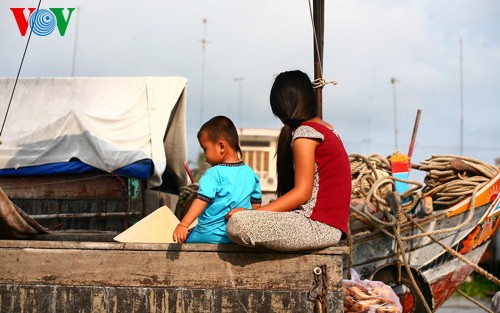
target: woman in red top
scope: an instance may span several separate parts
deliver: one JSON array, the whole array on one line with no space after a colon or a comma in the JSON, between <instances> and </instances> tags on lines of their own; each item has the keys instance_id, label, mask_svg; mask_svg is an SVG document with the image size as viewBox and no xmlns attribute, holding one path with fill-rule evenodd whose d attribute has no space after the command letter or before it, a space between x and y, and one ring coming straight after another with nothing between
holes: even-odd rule
<instances>
[{"instance_id":1,"label":"woman in red top","mask_svg":"<svg viewBox=\"0 0 500 313\"><path fill-rule=\"evenodd\" d=\"M276 250L291 251L323 248L337 244L340 239L346 236L348 223L351 191L351 177L349 160L343 144L332 125L319 118L314 90L309 77L301 71L290 71L279 74L276 78L271 91L270 100L272 111L284 124L279 136L277 151L277 170L278 174L277 199L264 206L252 211L239 208L234 209L228 213L227 233L230 239L239 244L249 246L261 246Z\"/></svg>"}]
</instances>

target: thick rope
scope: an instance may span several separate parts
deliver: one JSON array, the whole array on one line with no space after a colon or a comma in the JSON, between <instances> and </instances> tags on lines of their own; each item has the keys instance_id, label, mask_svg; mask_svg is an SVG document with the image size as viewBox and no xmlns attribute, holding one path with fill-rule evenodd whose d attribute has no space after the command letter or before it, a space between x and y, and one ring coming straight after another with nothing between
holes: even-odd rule
<instances>
[{"instance_id":1,"label":"thick rope","mask_svg":"<svg viewBox=\"0 0 500 313\"><path fill-rule=\"evenodd\" d=\"M435 242L452 255L462 261L489 280L500 286L500 280L466 258L461 254L440 242L433 235L458 231L469 224L474 215L476 194L485 184L498 174L499 170L493 166L471 158L451 155L438 155L424 161L417 168L428 172L425 179L426 185L422 190L421 194L417 195L417 191L422 185L414 182L402 180L383 174L385 169L388 173L391 165L383 158L381 163L374 162L368 157L360 155L350 155L353 192L352 198L362 198L366 201L361 211L351 205L351 217L369 222L372 226L397 242L397 261L401 260L415 289L427 312L431 312L429 307L415 281L404 249L403 242L426 236ZM424 228L419 225L409 213L414 208L420 199L427 196L432 196L434 205L448 207L470 197L469 212L465 221L454 227L426 232ZM397 212L396 217L391 214L386 197L388 185L393 189L396 181L401 181L416 186L401 194L400 199L410 199L410 204L405 206L397 203ZM422 233L404 237L400 235L400 226L409 219ZM382 220L373 215L369 210L368 202L374 204L384 215L387 221ZM377 168L381 164L385 165Z\"/></svg>"},{"instance_id":2,"label":"thick rope","mask_svg":"<svg viewBox=\"0 0 500 313\"><path fill-rule=\"evenodd\" d=\"M454 155L433 155L432 157L421 162L417 169L428 172L425 178L426 185L422 190L422 196L432 196L434 206L439 207L449 207L471 196L472 191L476 185L487 182L497 175L499 170L494 166L472 158Z\"/></svg>"},{"instance_id":3,"label":"thick rope","mask_svg":"<svg viewBox=\"0 0 500 313\"><path fill-rule=\"evenodd\" d=\"M358 154L350 154L349 157L351 169L352 181L352 198L366 199L369 192L374 189L373 185L377 180L383 176L389 176L390 174L391 166L388 160L382 156L377 154L374 154L366 156ZM386 188L376 188L374 192L382 198L385 198L388 192L392 191L392 186L383 186ZM383 200L383 206L385 206L385 200Z\"/></svg>"},{"instance_id":4,"label":"thick rope","mask_svg":"<svg viewBox=\"0 0 500 313\"><path fill-rule=\"evenodd\" d=\"M387 195L380 191L388 185L394 186L395 181L399 181L416 185L401 195L401 199L408 199L412 200L403 205L402 211L407 213L413 209L420 198L433 195L434 205L436 202L435 196L444 197L450 199L455 199L461 194L460 201L471 196L470 211L465 221L455 227L418 234L401 238L406 241L430 235L457 231L469 223L473 216L475 205L475 196L479 189L498 173L498 170L493 166L471 158L449 155L439 156L435 156L422 162L419 168L430 172L437 167L448 170L451 181L449 177L445 178L445 183L441 185L436 184L440 181L434 178L435 187L422 195L415 196L417 191L422 185L416 182L406 180L402 180L391 176L387 176L377 179L377 173L382 169L387 171L389 167L388 162L373 162L373 158L371 159L361 155L350 155L351 167L353 179L353 198L364 198L368 202L375 203L384 214L388 218L389 222L385 222L377 218L369 213L367 205L363 206L363 212L350 207L353 212L369 221L375 226L391 237L389 232L384 231L382 227L391 227L395 221L388 217L388 204L385 199ZM462 181L450 165L450 160L459 160L466 162L483 175L487 175L486 177L476 176L469 177L468 181ZM456 191L459 184L468 188L461 188L461 192ZM384 166L377 168L373 165L384 164ZM381 160L380 156L375 156L377 161ZM446 190L445 187L450 188L451 192ZM441 163L436 167L435 162ZM430 180L427 176L425 180ZM370 189L366 192L367 187Z\"/></svg>"},{"instance_id":5,"label":"thick rope","mask_svg":"<svg viewBox=\"0 0 500 313\"><path fill-rule=\"evenodd\" d=\"M487 312L491 313L495 313L492 310L484 306L483 304L469 296L463 292L461 290L457 289L457 292L467 299L468 300L473 303L477 305Z\"/></svg>"},{"instance_id":6,"label":"thick rope","mask_svg":"<svg viewBox=\"0 0 500 313\"><path fill-rule=\"evenodd\" d=\"M484 186L484 183L475 187L472 193L471 200L469 207L469 212L466 219L463 222L456 226L449 228L420 233L411 236L401 237L402 241L407 241L431 235L455 232L461 229L469 223L474 215L475 205L475 196L480 188ZM383 229L385 227L391 227L398 221L391 215L389 210L384 207L383 211L389 222L382 221L368 211L368 205L364 204L362 212L351 206L351 211L363 217L369 221L388 236L393 239L396 238L390 233ZM374 189L385 183L385 181L398 180L405 182L409 182L392 177L383 177L373 185ZM374 194L371 189L366 199L366 202L370 202L371 198ZM407 210L402 209L403 213L408 213ZM403 193L401 199L406 199ZM377 201L382 202L382 199L377 199Z\"/></svg>"},{"instance_id":7,"label":"thick rope","mask_svg":"<svg viewBox=\"0 0 500 313\"><path fill-rule=\"evenodd\" d=\"M318 78L312 81L312 85L314 89L321 88L328 84L336 85L339 83L336 81L327 81L323 78Z\"/></svg>"},{"instance_id":8,"label":"thick rope","mask_svg":"<svg viewBox=\"0 0 500 313\"><path fill-rule=\"evenodd\" d=\"M393 228L393 232L395 237L396 237L398 248L400 252L398 256L402 258L404 266L412 284L417 293L418 296L423 304L425 309L427 313L432 313L432 311L428 304L415 279L411 270L409 261L406 256L406 252L404 248L403 243L400 236L400 222L397 222ZM401 208L398 204L397 212L401 212ZM402 213L397 215L401 217Z\"/></svg>"},{"instance_id":9,"label":"thick rope","mask_svg":"<svg viewBox=\"0 0 500 313\"><path fill-rule=\"evenodd\" d=\"M422 188L422 184L414 181L400 179L391 176L391 167L389 159L376 154L365 156L352 153L349 157L351 165L352 181L352 198L357 199L365 199L365 202L371 203L375 205L379 211L383 212L389 222L388 224L380 220L369 212L367 204L363 208L363 214L358 210L351 208L354 213L353 217L361 216L366 219L372 221L372 225L382 224L382 226L388 227L392 226L395 221L391 220L390 209L386 199L394 188L396 181L407 183L411 187L401 195L401 198L410 200L403 204L403 210L406 212L413 210L419 201L420 197L417 191ZM387 232L388 236L391 233Z\"/></svg>"},{"instance_id":10,"label":"thick rope","mask_svg":"<svg viewBox=\"0 0 500 313\"><path fill-rule=\"evenodd\" d=\"M480 188L484 186L484 184L481 184L476 186L472 193L471 200L469 206L469 212L465 221L454 227L444 229L427 232L423 232L419 234L414 235L405 237L402 238L403 241L407 241L423 237L432 235L439 234L454 232L461 229L467 225L471 220L474 214L475 208L475 198L477 193Z\"/></svg>"},{"instance_id":11,"label":"thick rope","mask_svg":"<svg viewBox=\"0 0 500 313\"><path fill-rule=\"evenodd\" d=\"M431 235L427 235L429 238L439 245L449 253L458 259L462 261L473 268L474 270L475 271L487 279L491 281L500 286L500 279L497 278L476 264L470 261L465 257L461 254L447 246L443 244L437 239ZM424 231L424 230L418 223L413 220L413 218L409 217L409 220L418 228L422 231Z\"/></svg>"}]
</instances>

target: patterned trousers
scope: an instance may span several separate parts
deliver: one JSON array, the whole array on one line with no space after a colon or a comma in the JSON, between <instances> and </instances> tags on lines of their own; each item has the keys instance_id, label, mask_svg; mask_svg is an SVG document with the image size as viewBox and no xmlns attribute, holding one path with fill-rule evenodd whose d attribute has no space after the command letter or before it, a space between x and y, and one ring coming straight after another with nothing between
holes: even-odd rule
<instances>
[{"instance_id":1,"label":"patterned trousers","mask_svg":"<svg viewBox=\"0 0 500 313\"><path fill-rule=\"evenodd\" d=\"M241 245L253 247L259 246L281 251L293 251L319 249L328 247L337 244L343 232L333 227L318 221L313 220L297 212L284 212L254 211L253 210L236 212L229 220L227 224L227 233L229 238L236 243Z\"/></svg>"}]
</instances>

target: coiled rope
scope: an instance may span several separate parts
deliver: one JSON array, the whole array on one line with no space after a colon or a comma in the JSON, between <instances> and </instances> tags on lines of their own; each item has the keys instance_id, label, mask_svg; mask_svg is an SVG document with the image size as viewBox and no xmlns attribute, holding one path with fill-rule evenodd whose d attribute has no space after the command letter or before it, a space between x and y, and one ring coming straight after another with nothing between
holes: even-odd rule
<instances>
[{"instance_id":1,"label":"coiled rope","mask_svg":"<svg viewBox=\"0 0 500 313\"><path fill-rule=\"evenodd\" d=\"M434 155L428 159L424 160L417 169L428 172L424 181L426 185L422 190L423 196L431 196L435 206L444 206L449 207L469 197L476 186L487 182L497 175L499 170L494 166L472 158L454 155Z\"/></svg>"},{"instance_id":2,"label":"coiled rope","mask_svg":"<svg viewBox=\"0 0 500 313\"><path fill-rule=\"evenodd\" d=\"M352 186L352 199L364 199L368 202L374 204L381 212L390 211L389 205L386 199L394 188L396 180L414 186L401 194L401 198L408 199L408 202L404 203L403 207L405 211L409 211L413 209L420 197L417 192L423 185L419 182L401 179L391 176L392 171L390 162L387 158L377 154L373 154L366 156L358 154L350 154L349 159L351 164ZM363 210L368 213L368 208L366 205ZM354 209L355 212L359 210Z\"/></svg>"},{"instance_id":3,"label":"coiled rope","mask_svg":"<svg viewBox=\"0 0 500 313\"><path fill-rule=\"evenodd\" d=\"M353 193L352 198L363 198L368 203L375 204L384 215L388 221L381 220L369 212L368 204L364 205L362 211L351 206L351 212L368 220L387 235L395 238L382 228L392 227L396 223L396 219L392 215L386 199L388 194L392 192L392 187L389 191L388 186L393 187L397 180L414 186L401 194L401 199L408 199L407 203L402 204L402 213L407 214L414 209L420 199L430 195L433 199L433 203L439 207L446 203L447 208L471 196L470 210L466 220L459 225L450 228L423 233L401 238L406 241L430 235L457 231L467 224L472 219L475 205L475 196L478 190L498 174L499 170L493 166L475 159L461 156L447 155L436 155L422 162L417 168L429 172L424 180L426 184L421 193L417 192L423 185L414 181L398 179L390 175L390 162L379 155L366 156L355 154L349 156L351 164ZM467 167L469 171L462 170Z\"/></svg>"},{"instance_id":4,"label":"coiled rope","mask_svg":"<svg viewBox=\"0 0 500 313\"><path fill-rule=\"evenodd\" d=\"M369 222L384 234L397 241L397 259L402 261L411 281L428 313L430 310L412 275L402 241L407 241L426 236L435 242L453 256L469 265L478 273L500 286L500 280L466 258L461 254L440 242L433 235L442 233L455 232L468 224L473 217L475 206L475 198L478 191L489 181L500 172L496 167L472 158L453 155L434 155L415 167L428 173L424 180L426 184L421 193L417 193L420 185L416 182L401 180L389 175L390 171L390 161L378 155L365 156L361 155L350 155L353 191L352 198L362 198L367 200L360 211L351 205L351 217L356 218L360 217ZM435 205L447 208L470 196L469 213L465 221L454 227L445 229L426 232L414 219L408 212L413 209L420 198L431 196ZM389 192L386 186L394 186L396 181L400 181L415 185L399 197L396 202L396 216L391 214L388 203L385 199ZM408 220L422 232L415 235L403 237L400 234L401 224ZM379 210L383 213L386 220L379 219L369 211L368 203L375 204ZM407 205L401 204L401 199L413 199ZM351 259L348 264L353 264ZM353 242L351 237L349 244Z\"/></svg>"}]
</instances>

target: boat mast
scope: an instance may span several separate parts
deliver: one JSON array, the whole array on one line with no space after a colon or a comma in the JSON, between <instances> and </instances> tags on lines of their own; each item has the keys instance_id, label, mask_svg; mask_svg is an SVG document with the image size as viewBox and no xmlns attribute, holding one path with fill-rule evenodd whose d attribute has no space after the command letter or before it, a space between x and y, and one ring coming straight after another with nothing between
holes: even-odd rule
<instances>
[{"instance_id":1,"label":"boat mast","mask_svg":"<svg viewBox=\"0 0 500 313\"><path fill-rule=\"evenodd\" d=\"M313 0L313 8L314 30L313 34L314 60L314 79L322 78L322 70L323 59L324 19L324 0ZM321 86L315 89L317 101L318 111L318 116L322 119L322 93L323 87Z\"/></svg>"}]
</instances>

